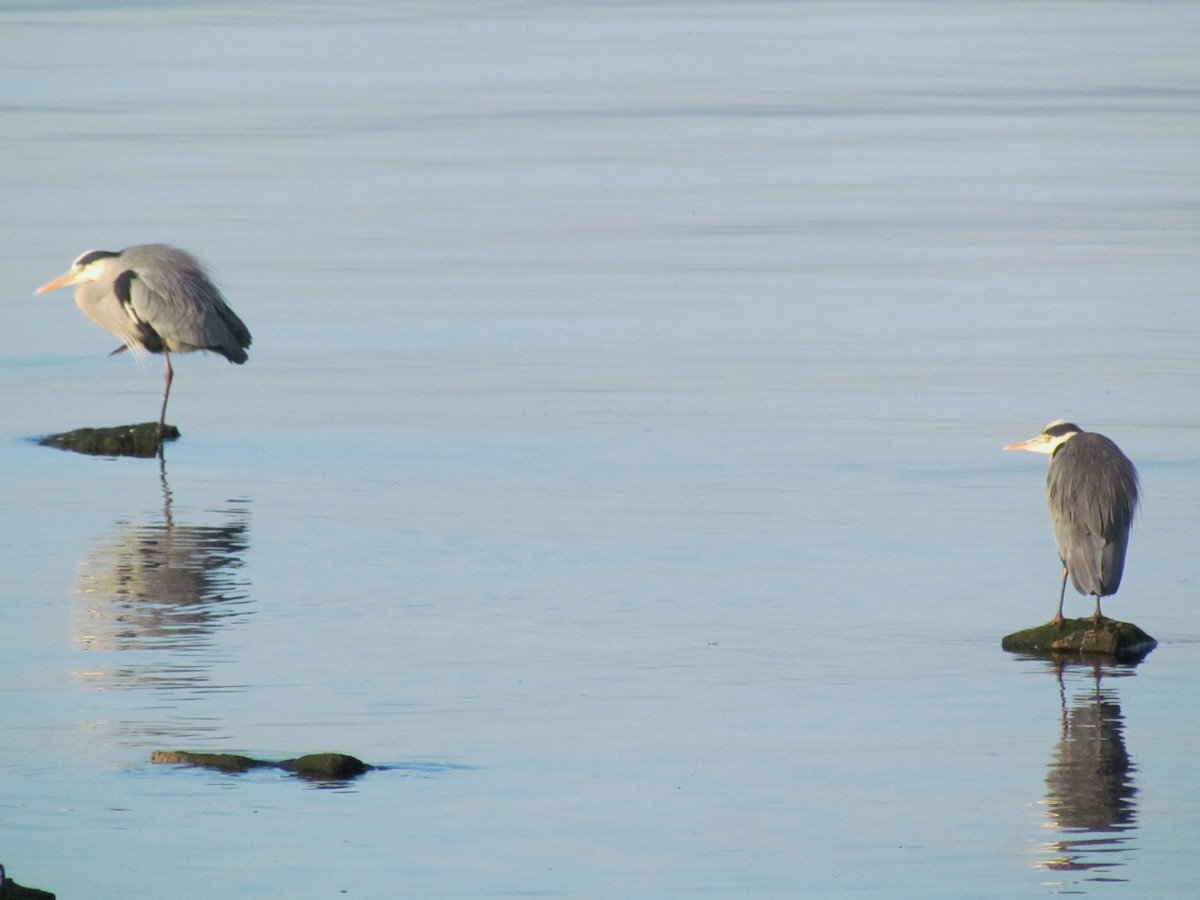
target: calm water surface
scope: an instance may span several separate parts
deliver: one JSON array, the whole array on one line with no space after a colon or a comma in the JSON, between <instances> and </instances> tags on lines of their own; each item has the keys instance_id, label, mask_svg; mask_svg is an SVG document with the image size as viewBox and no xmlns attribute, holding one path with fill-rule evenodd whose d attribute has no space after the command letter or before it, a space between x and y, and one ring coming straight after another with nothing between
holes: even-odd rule
<instances>
[{"instance_id":1,"label":"calm water surface","mask_svg":"<svg viewBox=\"0 0 1200 900\"><path fill-rule=\"evenodd\" d=\"M775 896L1192 897L1200 826L1200 630L1196 602L1200 185L1200 8L1190 3L254 3L53 3L0 8L1 274L7 313L0 335L0 549L0 859L13 877L73 897ZM170 417L184 432L164 461L88 459L36 447L27 438L70 428L148 420L158 411L159 360L135 366L59 294L31 296L82 251L154 240L176 242L205 258L256 338L245 368L198 356L179 359ZM1162 642L1139 666L1063 665L1001 653L1000 636L1049 618L1059 582L1037 460L998 451L1061 416L1112 435L1141 467L1146 496L1122 590L1105 611L1135 621ZM350 784L306 784L270 771L235 777L147 764L155 748L286 756L337 749L386 767Z\"/></svg>"}]
</instances>

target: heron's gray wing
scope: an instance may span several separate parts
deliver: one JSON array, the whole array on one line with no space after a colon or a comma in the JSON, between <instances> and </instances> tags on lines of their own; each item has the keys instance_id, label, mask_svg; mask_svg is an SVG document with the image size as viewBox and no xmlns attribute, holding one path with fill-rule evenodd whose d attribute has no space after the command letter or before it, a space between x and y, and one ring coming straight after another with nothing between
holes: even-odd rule
<instances>
[{"instance_id":1,"label":"heron's gray wing","mask_svg":"<svg viewBox=\"0 0 1200 900\"><path fill-rule=\"evenodd\" d=\"M1110 595L1116 593L1119 588L1122 578L1128 544L1129 531L1127 529L1112 539L1106 542L1101 553L1100 562L1100 570L1104 595Z\"/></svg>"},{"instance_id":2,"label":"heron's gray wing","mask_svg":"<svg viewBox=\"0 0 1200 900\"><path fill-rule=\"evenodd\" d=\"M1120 585L1131 524L1138 501L1138 480L1135 468L1111 440L1101 435L1085 432L1069 440L1058 449L1052 458L1047 477L1049 506L1058 551L1079 593L1102 596L1114 593Z\"/></svg>"},{"instance_id":3,"label":"heron's gray wing","mask_svg":"<svg viewBox=\"0 0 1200 900\"><path fill-rule=\"evenodd\" d=\"M220 353L232 362L243 363L248 359L244 349L251 343L250 333L237 315L230 309L217 289L190 257L180 251L175 251L183 261L180 265L160 264L140 266L134 269L128 288L130 307L139 320L148 324L160 337L165 348L173 352L204 350Z\"/></svg>"},{"instance_id":4,"label":"heron's gray wing","mask_svg":"<svg viewBox=\"0 0 1200 900\"><path fill-rule=\"evenodd\" d=\"M139 311L134 299L134 284L136 276L133 270L125 270L118 274L112 284L113 294L119 302L124 315L134 330L137 344L154 353L161 353L165 346L160 336ZM113 352L118 353L123 347Z\"/></svg>"},{"instance_id":5,"label":"heron's gray wing","mask_svg":"<svg viewBox=\"0 0 1200 900\"><path fill-rule=\"evenodd\" d=\"M1073 585L1080 594L1088 595L1102 592L1101 561L1105 546L1104 540L1084 524L1052 515L1056 545L1060 558L1070 574ZM1103 590L1103 595L1110 593Z\"/></svg>"}]
</instances>

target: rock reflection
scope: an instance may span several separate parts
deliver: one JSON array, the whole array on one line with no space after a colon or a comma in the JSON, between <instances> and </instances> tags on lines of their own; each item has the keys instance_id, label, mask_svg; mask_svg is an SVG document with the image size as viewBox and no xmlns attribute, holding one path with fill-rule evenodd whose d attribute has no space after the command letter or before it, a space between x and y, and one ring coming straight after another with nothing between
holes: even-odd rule
<instances>
[{"instance_id":1,"label":"rock reflection","mask_svg":"<svg viewBox=\"0 0 1200 900\"><path fill-rule=\"evenodd\" d=\"M79 648L99 654L120 652L113 665L82 673L80 677L112 687L220 689L208 683L214 652L214 633L225 623L247 614L247 584L239 574L248 544L249 510L245 505L232 502L225 509L214 511L215 524L182 524L174 521L171 496L164 467L161 472L164 512L147 522L121 521L83 557L77 582L73 634Z\"/></svg>"},{"instance_id":2,"label":"rock reflection","mask_svg":"<svg viewBox=\"0 0 1200 900\"><path fill-rule=\"evenodd\" d=\"M1128 861L1129 840L1136 827L1136 788L1133 782L1135 768L1125 746L1124 722L1117 691L1110 683L1113 677L1132 674L1132 667L1076 664L1071 671L1086 673L1085 688L1068 701L1067 664L1061 661L1053 664L1060 689L1061 735L1046 775L1047 794L1045 801L1047 824L1061 835L1046 844L1045 868L1064 873L1080 873L1079 882L1124 881L1116 871ZM1106 675L1110 684L1101 684Z\"/></svg>"}]
</instances>

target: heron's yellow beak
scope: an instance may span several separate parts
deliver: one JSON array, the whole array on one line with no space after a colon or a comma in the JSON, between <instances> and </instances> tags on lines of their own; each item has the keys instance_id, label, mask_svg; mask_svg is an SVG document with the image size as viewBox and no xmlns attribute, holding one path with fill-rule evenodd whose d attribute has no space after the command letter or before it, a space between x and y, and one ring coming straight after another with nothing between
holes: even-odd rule
<instances>
[{"instance_id":1,"label":"heron's yellow beak","mask_svg":"<svg viewBox=\"0 0 1200 900\"><path fill-rule=\"evenodd\" d=\"M1047 437L1040 435L1036 437L1006 445L1002 450L1023 450L1038 453L1049 454L1053 448L1052 443Z\"/></svg>"},{"instance_id":2,"label":"heron's yellow beak","mask_svg":"<svg viewBox=\"0 0 1200 900\"><path fill-rule=\"evenodd\" d=\"M79 273L74 270L71 270L59 277L41 286L35 290L34 294L42 294L73 283Z\"/></svg>"}]
</instances>

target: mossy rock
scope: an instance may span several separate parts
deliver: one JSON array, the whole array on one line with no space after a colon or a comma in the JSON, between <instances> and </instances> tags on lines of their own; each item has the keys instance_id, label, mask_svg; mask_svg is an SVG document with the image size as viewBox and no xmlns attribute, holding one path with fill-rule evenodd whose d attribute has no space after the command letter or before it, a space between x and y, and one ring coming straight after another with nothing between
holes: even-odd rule
<instances>
[{"instance_id":1,"label":"mossy rock","mask_svg":"<svg viewBox=\"0 0 1200 900\"><path fill-rule=\"evenodd\" d=\"M121 456L148 458L157 456L161 447L157 421L138 424L117 426L106 428L83 428L42 438L37 442L41 445L84 454L116 457ZM173 441L181 436L176 426L165 425L161 441Z\"/></svg>"},{"instance_id":2,"label":"mossy rock","mask_svg":"<svg viewBox=\"0 0 1200 900\"><path fill-rule=\"evenodd\" d=\"M1126 660L1142 658L1157 646L1157 641L1134 624L1105 618L1096 621L1090 618L1064 620L1061 626L1050 623L1009 634L1002 639L1002 649L1013 652L1027 652L1039 654L1095 656Z\"/></svg>"},{"instance_id":3,"label":"mossy rock","mask_svg":"<svg viewBox=\"0 0 1200 900\"><path fill-rule=\"evenodd\" d=\"M279 762L279 767L305 778L343 780L359 776L372 768L361 760L349 755L338 753L317 753Z\"/></svg>"},{"instance_id":4,"label":"mossy rock","mask_svg":"<svg viewBox=\"0 0 1200 900\"><path fill-rule=\"evenodd\" d=\"M154 751L149 759L151 763L181 764L206 768L234 774L265 767L276 768L291 772L303 778L318 780L346 780L357 777L374 768L356 757L339 753L322 753L310 754L277 762L261 760L234 754L212 753L198 753L186 751Z\"/></svg>"},{"instance_id":5,"label":"mossy rock","mask_svg":"<svg viewBox=\"0 0 1200 900\"><path fill-rule=\"evenodd\" d=\"M151 754L150 762L160 764L180 764L211 769L227 773L241 773L256 768L274 766L272 763L234 754L216 753L200 753L184 751L155 751Z\"/></svg>"},{"instance_id":6,"label":"mossy rock","mask_svg":"<svg viewBox=\"0 0 1200 900\"><path fill-rule=\"evenodd\" d=\"M5 876L4 866L0 866L0 897L4 900L55 900L56 895L50 892L21 885Z\"/></svg>"}]
</instances>

